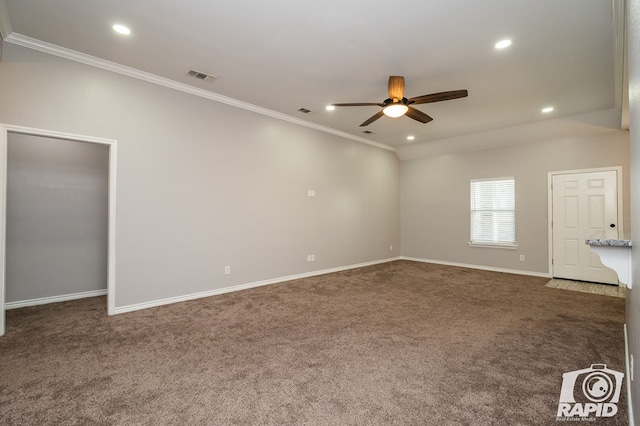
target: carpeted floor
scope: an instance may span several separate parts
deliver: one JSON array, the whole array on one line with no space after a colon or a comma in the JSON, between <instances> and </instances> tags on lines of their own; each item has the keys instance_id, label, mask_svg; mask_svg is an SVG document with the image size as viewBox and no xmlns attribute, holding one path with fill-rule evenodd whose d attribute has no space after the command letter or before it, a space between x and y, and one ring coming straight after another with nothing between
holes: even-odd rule
<instances>
[{"instance_id":1,"label":"carpeted floor","mask_svg":"<svg viewBox=\"0 0 640 426\"><path fill-rule=\"evenodd\" d=\"M555 425L563 373L602 363L611 369L624 372L624 299L546 288L547 279L404 261L400 261L109 317L104 297L7 311L7 334L0 339L0 425L285 425ZM625 383L617 416L597 419L593 425L627 424Z\"/></svg>"}]
</instances>

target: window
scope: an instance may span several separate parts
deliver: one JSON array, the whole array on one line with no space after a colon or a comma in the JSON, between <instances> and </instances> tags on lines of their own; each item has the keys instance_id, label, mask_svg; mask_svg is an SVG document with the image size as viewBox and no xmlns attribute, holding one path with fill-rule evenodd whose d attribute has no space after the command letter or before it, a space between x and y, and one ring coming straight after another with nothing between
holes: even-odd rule
<instances>
[{"instance_id":1,"label":"window","mask_svg":"<svg viewBox=\"0 0 640 426\"><path fill-rule=\"evenodd\" d=\"M497 179L471 180L471 245L488 245L515 248L515 178L499 178Z\"/></svg>"}]
</instances>

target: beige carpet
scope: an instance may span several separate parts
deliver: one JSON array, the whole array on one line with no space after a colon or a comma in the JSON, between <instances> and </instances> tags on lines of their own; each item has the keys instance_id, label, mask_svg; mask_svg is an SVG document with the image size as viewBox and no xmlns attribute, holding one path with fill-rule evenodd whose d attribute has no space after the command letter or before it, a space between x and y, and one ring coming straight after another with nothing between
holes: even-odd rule
<instances>
[{"instance_id":1,"label":"beige carpet","mask_svg":"<svg viewBox=\"0 0 640 426\"><path fill-rule=\"evenodd\" d=\"M7 333L0 341L0 425L555 425L563 373L603 363L613 370L624 371L624 299L546 288L547 279L403 261L395 262L108 317L103 297L7 311ZM627 424L625 384L616 417L597 420L596 425Z\"/></svg>"},{"instance_id":2,"label":"beige carpet","mask_svg":"<svg viewBox=\"0 0 640 426\"><path fill-rule=\"evenodd\" d=\"M553 278L546 285L546 287L555 288L566 290L582 292L608 296L626 298L626 287L622 286L576 281Z\"/></svg>"}]
</instances>

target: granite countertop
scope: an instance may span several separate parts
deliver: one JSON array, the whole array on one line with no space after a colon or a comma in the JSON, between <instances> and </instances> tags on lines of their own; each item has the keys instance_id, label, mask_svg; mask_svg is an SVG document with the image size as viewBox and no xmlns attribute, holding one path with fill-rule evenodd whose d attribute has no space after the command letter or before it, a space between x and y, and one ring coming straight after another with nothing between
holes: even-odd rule
<instances>
[{"instance_id":1,"label":"granite countertop","mask_svg":"<svg viewBox=\"0 0 640 426\"><path fill-rule=\"evenodd\" d=\"M585 240L585 244L592 246L602 246L623 247L632 247L632 241L630 240L608 239L596 238L590 238Z\"/></svg>"},{"instance_id":2,"label":"granite countertop","mask_svg":"<svg viewBox=\"0 0 640 426\"><path fill-rule=\"evenodd\" d=\"M632 247L632 240L616 239L607 238L604 231L600 230L593 233L585 240L585 244L592 246L627 247Z\"/></svg>"}]
</instances>

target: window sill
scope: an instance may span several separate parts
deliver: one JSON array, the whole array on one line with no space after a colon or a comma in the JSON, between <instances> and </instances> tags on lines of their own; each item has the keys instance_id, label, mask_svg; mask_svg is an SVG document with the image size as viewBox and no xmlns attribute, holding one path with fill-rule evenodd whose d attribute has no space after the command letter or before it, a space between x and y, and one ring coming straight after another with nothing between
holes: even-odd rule
<instances>
[{"instance_id":1,"label":"window sill","mask_svg":"<svg viewBox=\"0 0 640 426\"><path fill-rule=\"evenodd\" d=\"M470 242L467 244L471 247L486 248L507 249L516 249L519 247L515 244L503 243L484 243L474 242Z\"/></svg>"}]
</instances>

